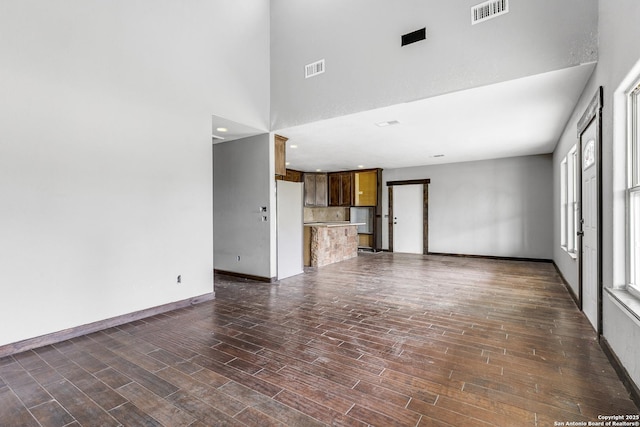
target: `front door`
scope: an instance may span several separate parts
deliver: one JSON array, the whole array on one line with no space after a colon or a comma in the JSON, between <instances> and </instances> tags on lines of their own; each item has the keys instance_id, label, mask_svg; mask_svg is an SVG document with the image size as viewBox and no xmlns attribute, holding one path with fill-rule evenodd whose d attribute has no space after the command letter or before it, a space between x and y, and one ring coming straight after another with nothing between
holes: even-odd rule
<instances>
[{"instance_id":1,"label":"front door","mask_svg":"<svg viewBox=\"0 0 640 427\"><path fill-rule=\"evenodd\" d=\"M595 329L598 329L599 286L598 271L598 187L598 166L597 157L599 152L597 144L597 131L596 120L593 120L581 136L581 151L582 155L581 162L582 177L581 182L581 229L582 241L580 253L581 258L582 298L583 311Z\"/></svg>"},{"instance_id":2,"label":"front door","mask_svg":"<svg viewBox=\"0 0 640 427\"><path fill-rule=\"evenodd\" d=\"M423 254L424 249L423 236L423 184L413 184L411 185L398 185L393 187L393 252Z\"/></svg>"},{"instance_id":3,"label":"front door","mask_svg":"<svg viewBox=\"0 0 640 427\"><path fill-rule=\"evenodd\" d=\"M580 164L578 182L580 186L578 193L580 197L579 206L579 220L578 235L580 236L578 250L579 301L581 309L598 334L602 334L602 289L601 256L600 250L601 240L600 218L601 212L601 133L603 88L599 87L578 123L579 146L580 152Z\"/></svg>"}]
</instances>

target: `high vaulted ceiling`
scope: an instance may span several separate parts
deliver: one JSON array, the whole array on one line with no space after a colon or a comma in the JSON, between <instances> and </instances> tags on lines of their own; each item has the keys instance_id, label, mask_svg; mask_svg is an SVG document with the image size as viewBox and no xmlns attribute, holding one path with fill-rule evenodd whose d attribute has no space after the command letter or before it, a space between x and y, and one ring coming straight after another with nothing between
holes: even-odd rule
<instances>
[{"instance_id":1,"label":"high vaulted ceiling","mask_svg":"<svg viewBox=\"0 0 640 427\"><path fill-rule=\"evenodd\" d=\"M287 158L290 168L307 171L355 169L359 166L393 168L545 153L552 152L568 119L594 68L597 57L597 0L535 0L509 0L509 13L476 25L470 24L471 7L481 1L467 0L448 2L429 0L322 0L311 2L292 0L271 0L271 126L268 130L288 137ZM403 48L400 44L401 34L426 27L427 39ZM304 65L325 58L326 72L310 79L304 79ZM240 136L265 131L243 128ZM399 122L390 126L377 126L390 120ZM231 128L225 138L234 139Z\"/></svg>"}]
</instances>

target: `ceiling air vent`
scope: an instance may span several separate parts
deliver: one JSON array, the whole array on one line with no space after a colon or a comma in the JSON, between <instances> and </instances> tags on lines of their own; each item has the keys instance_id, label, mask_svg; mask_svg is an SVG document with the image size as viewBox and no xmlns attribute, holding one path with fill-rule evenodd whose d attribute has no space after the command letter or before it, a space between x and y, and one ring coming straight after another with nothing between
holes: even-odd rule
<instances>
[{"instance_id":1,"label":"ceiling air vent","mask_svg":"<svg viewBox=\"0 0 640 427\"><path fill-rule=\"evenodd\" d=\"M380 127L384 127L396 125L400 124L400 122L396 120L393 120L389 121L376 123L377 126Z\"/></svg>"},{"instance_id":2,"label":"ceiling air vent","mask_svg":"<svg viewBox=\"0 0 640 427\"><path fill-rule=\"evenodd\" d=\"M508 0L491 0L471 7L471 21L472 25L500 16L509 12Z\"/></svg>"},{"instance_id":3,"label":"ceiling air vent","mask_svg":"<svg viewBox=\"0 0 640 427\"><path fill-rule=\"evenodd\" d=\"M325 72L325 61L323 58L322 60L309 64L305 66L305 78L308 78L316 76Z\"/></svg>"}]
</instances>

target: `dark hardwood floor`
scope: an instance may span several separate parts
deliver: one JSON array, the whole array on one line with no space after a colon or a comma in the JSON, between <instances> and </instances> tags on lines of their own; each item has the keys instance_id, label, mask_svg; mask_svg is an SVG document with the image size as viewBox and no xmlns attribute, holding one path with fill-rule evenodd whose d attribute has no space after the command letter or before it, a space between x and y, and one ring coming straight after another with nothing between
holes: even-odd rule
<instances>
[{"instance_id":1,"label":"dark hardwood floor","mask_svg":"<svg viewBox=\"0 0 640 427\"><path fill-rule=\"evenodd\" d=\"M223 276L216 277L216 300L0 359L0 426L8 426L312 426L554 426L554 422L597 421L599 415L639 414L601 349L589 323L577 309L551 264L528 262L380 253L367 254L271 285Z\"/></svg>"}]
</instances>

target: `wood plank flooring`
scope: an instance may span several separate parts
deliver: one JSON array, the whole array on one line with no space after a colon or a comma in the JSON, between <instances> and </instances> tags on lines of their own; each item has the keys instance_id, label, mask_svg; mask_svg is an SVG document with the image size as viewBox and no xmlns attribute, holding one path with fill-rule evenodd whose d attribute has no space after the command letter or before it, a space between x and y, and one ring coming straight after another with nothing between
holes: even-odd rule
<instances>
[{"instance_id":1,"label":"wood plank flooring","mask_svg":"<svg viewBox=\"0 0 640 427\"><path fill-rule=\"evenodd\" d=\"M589 323L577 309L551 264L526 262L378 253L367 254L270 285L222 276L216 278L216 300L0 359L0 426L325 426L551 426L580 421L598 421L598 415L639 414L597 343Z\"/></svg>"}]
</instances>

